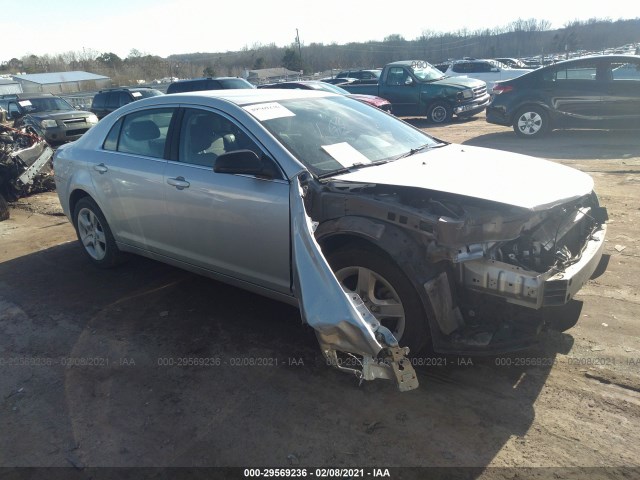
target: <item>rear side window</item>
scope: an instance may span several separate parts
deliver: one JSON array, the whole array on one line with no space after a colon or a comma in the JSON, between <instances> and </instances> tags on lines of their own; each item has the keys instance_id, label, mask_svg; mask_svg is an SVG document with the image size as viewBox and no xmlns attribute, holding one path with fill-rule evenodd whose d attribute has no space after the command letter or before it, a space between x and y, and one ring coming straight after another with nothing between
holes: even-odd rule
<instances>
[{"instance_id":1,"label":"rear side window","mask_svg":"<svg viewBox=\"0 0 640 480\"><path fill-rule=\"evenodd\" d=\"M103 145L106 150L115 150L119 152L158 158L164 158L165 145L172 117L175 111L174 107L173 108L154 109L133 113L119 120L110 131Z\"/></svg>"},{"instance_id":2,"label":"rear side window","mask_svg":"<svg viewBox=\"0 0 640 480\"><path fill-rule=\"evenodd\" d=\"M206 90L207 88L206 80L195 80L193 81L186 81L174 83L170 85L167 90L167 93L178 93L194 91Z\"/></svg>"},{"instance_id":3,"label":"rear side window","mask_svg":"<svg viewBox=\"0 0 640 480\"><path fill-rule=\"evenodd\" d=\"M118 107L125 105L131 102L132 101L131 96L129 93L125 92L119 92L118 101Z\"/></svg>"},{"instance_id":4,"label":"rear side window","mask_svg":"<svg viewBox=\"0 0 640 480\"><path fill-rule=\"evenodd\" d=\"M624 80L640 82L640 61L634 62L627 62L620 61L618 62L612 62L611 64L612 80Z\"/></svg>"},{"instance_id":5,"label":"rear side window","mask_svg":"<svg viewBox=\"0 0 640 480\"><path fill-rule=\"evenodd\" d=\"M105 104L105 99L106 95L98 93L94 97L92 103L92 108L96 109L100 109L104 108Z\"/></svg>"}]
</instances>

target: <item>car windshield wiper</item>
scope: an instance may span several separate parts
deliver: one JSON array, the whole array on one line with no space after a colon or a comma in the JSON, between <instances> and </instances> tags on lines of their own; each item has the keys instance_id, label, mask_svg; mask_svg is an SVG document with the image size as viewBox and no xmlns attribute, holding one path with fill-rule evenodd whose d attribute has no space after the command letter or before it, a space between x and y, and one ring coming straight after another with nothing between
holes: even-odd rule
<instances>
[{"instance_id":1,"label":"car windshield wiper","mask_svg":"<svg viewBox=\"0 0 640 480\"><path fill-rule=\"evenodd\" d=\"M383 164L393 160L385 159L369 163L357 163L350 166L328 172L317 176L318 179L322 179L342 174L349 173L354 170L360 169Z\"/></svg>"},{"instance_id":2,"label":"car windshield wiper","mask_svg":"<svg viewBox=\"0 0 640 480\"><path fill-rule=\"evenodd\" d=\"M444 144L425 144L421 146L416 148L411 149L407 152L396 157L395 158L394 160L396 160L408 157L420 152L424 150L429 148L433 148L438 146L442 146Z\"/></svg>"}]
</instances>

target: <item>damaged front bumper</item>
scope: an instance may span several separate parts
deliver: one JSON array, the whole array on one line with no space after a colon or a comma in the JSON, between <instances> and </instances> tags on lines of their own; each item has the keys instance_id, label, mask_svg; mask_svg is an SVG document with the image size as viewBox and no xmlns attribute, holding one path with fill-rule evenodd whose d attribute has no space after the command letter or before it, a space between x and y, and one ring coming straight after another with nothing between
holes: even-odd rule
<instances>
[{"instance_id":1,"label":"damaged front bumper","mask_svg":"<svg viewBox=\"0 0 640 480\"><path fill-rule=\"evenodd\" d=\"M327 262L314 236L315 224L307 214L303 203L304 191L299 176L291 184L290 194L292 243L293 283L303 320L315 329L322 353L330 364L343 371L352 373L362 380L371 380L382 378L394 380L401 392L417 388L418 380L411 364L407 358L408 348L399 347L397 340L389 330L383 326L367 308L357 294L345 292ZM350 367L344 367L339 355L346 355L355 360Z\"/></svg>"},{"instance_id":2,"label":"damaged front bumper","mask_svg":"<svg viewBox=\"0 0 640 480\"><path fill-rule=\"evenodd\" d=\"M594 273L603 255L607 227L604 223L600 229L592 233L585 246L579 260L560 271L553 269L541 274L499 261L484 258L468 261L461 264L461 283L468 289L502 297L509 303L536 309L543 307L563 305L570 301Z\"/></svg>"}]
</instances>

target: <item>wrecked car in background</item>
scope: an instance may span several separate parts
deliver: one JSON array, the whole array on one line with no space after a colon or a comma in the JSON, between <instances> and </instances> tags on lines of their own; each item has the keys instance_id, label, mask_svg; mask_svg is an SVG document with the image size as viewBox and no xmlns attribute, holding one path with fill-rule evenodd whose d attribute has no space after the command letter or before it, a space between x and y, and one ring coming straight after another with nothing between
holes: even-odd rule
<instances>
[{"instance_id":1,"label":"wrecked car in background","mask_svg":"<svg viewBox=\"0 0 640 480\"><path fill-rule=\"evenodd\" d=\"M51 145L56 145L75 140L79 138L99 121L97 116L90 112L77 110L68 102L62 98L51 94L17 94L15 99L9 101L7 107L9 118L14 122L13 126L17 128L30 126Z\"/></svg>"},{"instance_id":2,"label":"wrecked car in background","mask_svg":"<svg viewBox=\"0 0 640 480\"><path fill-rule=\"evenodd\" d=\"M49 145L30 128L15 129L8 126L0 124L0 220L5 220L9 218L9 213L6 207L6 201L13 201L21 197L34 193L55 189L51 161L53 151Z\"/></svg>"},{"instance_id":3,"label":"wrecked car in background","mask_svg":"<svg viewBox=\"0 0 640 480\"><path fill-rule=\"evenodd\" d=\"M531 345L548 323L547 310L562 311L598 266L604 245L606 210L598 205L591 177L561 164L509 153L442 142L380 110L341 95L303 90L237 90L181 94L144 99L126 106L104 120L76 142L60 147L54 156L56 186L64 212L72 222L89 261L102 268L117 265L123 251L136 253L196 272L300 307L303 320L315 329L324 356L333 365L365 379L393 378L402 391L418 386L408 355L430 342L436 351L464 354L506 351Z\"/></svg>"}]
</instances>

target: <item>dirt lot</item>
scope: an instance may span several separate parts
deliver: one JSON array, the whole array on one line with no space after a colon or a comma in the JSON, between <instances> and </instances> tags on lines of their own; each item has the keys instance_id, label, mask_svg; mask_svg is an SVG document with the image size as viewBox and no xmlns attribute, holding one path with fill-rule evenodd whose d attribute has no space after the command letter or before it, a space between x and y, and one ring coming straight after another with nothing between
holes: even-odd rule
<instances>
[{"instance_id":1,"label":"dirt lot","mask_svg":"<svg viewBox=\"0 0 640 480\"><path fill-rule=\"evenodd\" d=\"M510 129L487 124L482 117L435 128L417 119L412 123L445 140L545 157L590 173L610 216L606 271L578 294L584 304L579 324L565 333L548 333L541 348L501 358L442 359L438 365L418 366L420 389L400 394L391 382L380 380L359 385L354 378L325 366L312 330L301 325L298 310L140 257L115 270L98 272L85 260L70 223L61 215L54 192L24 199L12 208L10 220L0 223L0 393L0 466L132 466L395 467L404 466L473 467L471 478L541 478L547 473L559 479L579 470L581 478L640 478L640 416L640 344L638 318L640 303L640 137L637 132L576 131L556 132L543 141L518 140ZM524 470L485 467L562 467L570 470ZM200 359L206 366L188 366L189 359ZM407 472L394 471L395 478L407 478Z\"/></svg>"}]
</instances>

